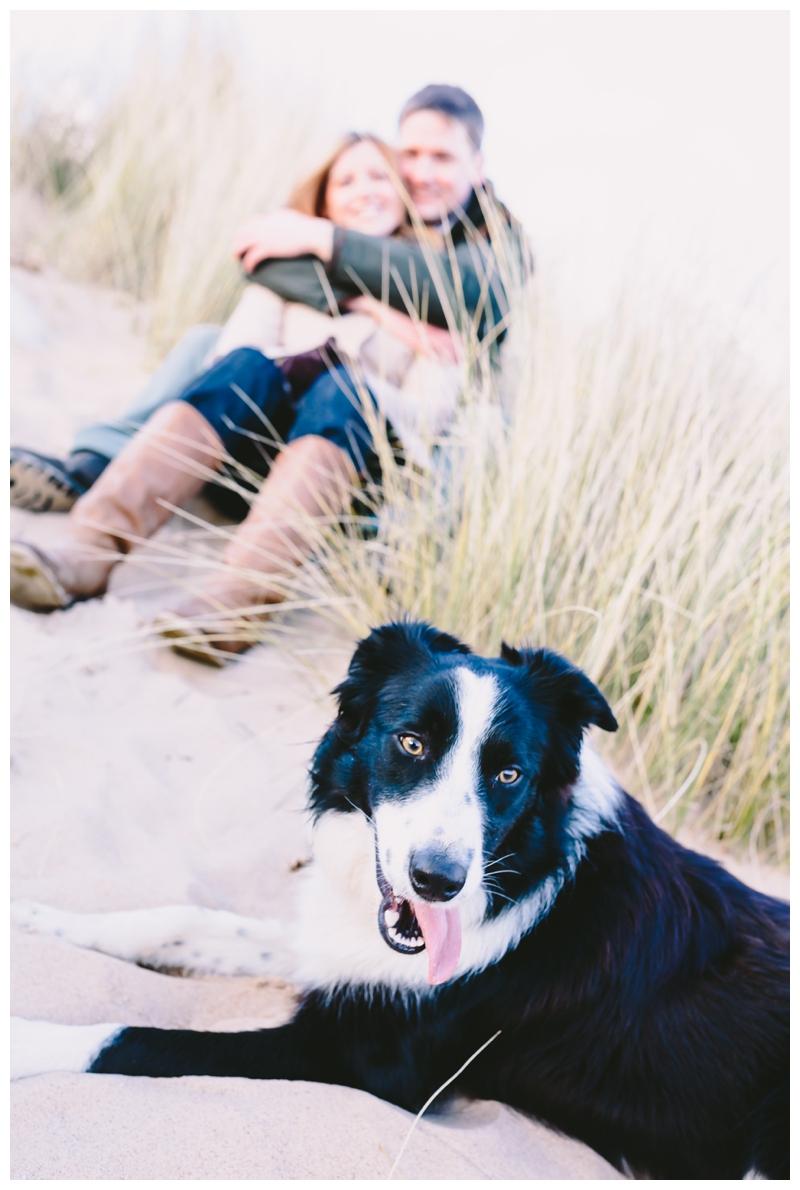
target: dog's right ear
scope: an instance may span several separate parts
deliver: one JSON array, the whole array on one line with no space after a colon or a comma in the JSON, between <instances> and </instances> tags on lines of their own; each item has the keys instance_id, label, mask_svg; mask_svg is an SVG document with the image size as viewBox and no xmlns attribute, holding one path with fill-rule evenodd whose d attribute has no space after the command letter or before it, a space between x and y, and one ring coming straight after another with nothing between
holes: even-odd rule
<instances>
[{"instance_id":1,"label":"dog's right ear","mask_svg":"<svg viewBox=\"0 0 800 1190\"><path fill-rule=\"evenodd\" d=\"M585 673L562 656L546 648L530 649L517 649L503 642L501 646L501 658L515 666L524 667L531 679L530 689L538 701L555 709L567 724L582 730L595 724L607 732L617 732L618 724L604 695Z\"/></svg>"},{"instance_id":2,"label":"dog's right ear","mask_svg":"<svg viewBox=\"0 0 800 1190\"><path fill-rule=\"evenodd\" d=\"M357 736L362 732L374 705L374 700L381 685L386 679L416 667L437 653L455 653L468 654L471 649L451 635L421 621L399 621L386 624L374 629L358 645L351 660L346 678L332 691L338 697L339 711L335 726L343 733Z\"/></svg>"}]
</instances>

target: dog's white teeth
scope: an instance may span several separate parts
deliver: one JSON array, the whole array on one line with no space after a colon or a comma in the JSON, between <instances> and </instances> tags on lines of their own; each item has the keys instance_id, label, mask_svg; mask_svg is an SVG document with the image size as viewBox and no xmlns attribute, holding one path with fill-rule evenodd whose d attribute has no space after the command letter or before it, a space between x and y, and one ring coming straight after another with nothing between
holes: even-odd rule
<instances>
[{"instance_id":1,"label":"dog's white teeth","mask_svg":"<svg viewBox=\"0 0 800 1190\"><path fill-rule=\"evenodd\" d=\"M385 912L384 918L389 927L393 927L397 925L400 916L399 911L390 909Z\"/></svg>"},{"instance_id":2,"label":"dog's white teeth","mask_svg":"<svg viewBox=\"0 0 800 1190\"><path fill-rule=\"evenodd\" d=\"M388 930L389 935L392 940L404 946L413 945L420 940L420 935L415 933L413 936L406 936L402 934L391 925Z\"/></svg>"}]
</instances>

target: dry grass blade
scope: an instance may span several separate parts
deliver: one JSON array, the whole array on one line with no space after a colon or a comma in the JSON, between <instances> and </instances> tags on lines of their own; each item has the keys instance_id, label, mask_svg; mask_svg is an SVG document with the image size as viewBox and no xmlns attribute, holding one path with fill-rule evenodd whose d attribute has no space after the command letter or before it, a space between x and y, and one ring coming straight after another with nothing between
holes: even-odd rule
<instances>
[{"instance_id":1,"label":"dry grass blade","mask_svg":"<svg viewBox=\"0 0 800 1190\"><path fill-rule=\"evenodd\" d=\"M445 1089L452 1084L469 1065L501 1034L503 1030L498 1030L475 1051L450 1078L445 1081L428 1099L415 1117L391 1168L388 1178L392 1179L403 1156L415 1129L424 1114Z\"/></svg>"}]
</instances>

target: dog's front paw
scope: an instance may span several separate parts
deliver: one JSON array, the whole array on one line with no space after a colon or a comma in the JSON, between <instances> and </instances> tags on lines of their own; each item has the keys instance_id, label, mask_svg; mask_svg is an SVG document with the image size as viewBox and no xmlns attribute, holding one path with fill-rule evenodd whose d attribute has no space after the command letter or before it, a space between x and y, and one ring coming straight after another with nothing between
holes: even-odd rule
<instances>
[{"instance_id":1,"label":"dog's front paw","mask_svg":"<svg viewBox=\"0 0 800 1190\"><path fill-rule=\"evenodd\" d=\"M57 920L60 912L49 906L28 900L15 900L11 906L11 924L29 933L58 934L62 931Z\"/></svg>"},{"instance_id":2,"label":"dog's front paw","mask_svg":"<svg viewBox=\"0 0 800 1190\"><path fill-rule=\"evenodd\" d=\"M115 1024L81 1025L67 1025L12 1016L11 1025L10 1068L12 1080L55 1071L82 1072L88 1071L93 1061L123 1026Z\"/></svg>"},{"instance_id":3,"label":"dog's front paw","mask_svg":"<svg viewBox=\"0 0 800 1190\"><path fill-rule=\"evenodd\" d=\"M43 1072L51 1068L44 1063L46 1048L45 1031L48 1027L46 1023L12 1016L11 1021L10 1048L10 1076L12 1080Z\"/></svg>"}]
</instances>

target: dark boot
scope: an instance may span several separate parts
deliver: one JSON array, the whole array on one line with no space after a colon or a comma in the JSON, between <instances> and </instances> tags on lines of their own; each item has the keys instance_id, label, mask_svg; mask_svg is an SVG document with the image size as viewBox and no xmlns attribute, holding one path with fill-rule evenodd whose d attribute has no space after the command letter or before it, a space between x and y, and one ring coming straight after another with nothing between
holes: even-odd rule
<instances>
[{"instance_id":1,"label":"dark boot","mask_svg":"<svg viewBox=\"0 0 800 1190\"><path fill-rule=\"evenodd\" d=\"M39 453L23 447L10 447L10 506L36 512L67 512L98 478L110 461L105 456L89 451L74 452L64 460Z\"/></svg>"}]
</instances>

